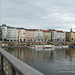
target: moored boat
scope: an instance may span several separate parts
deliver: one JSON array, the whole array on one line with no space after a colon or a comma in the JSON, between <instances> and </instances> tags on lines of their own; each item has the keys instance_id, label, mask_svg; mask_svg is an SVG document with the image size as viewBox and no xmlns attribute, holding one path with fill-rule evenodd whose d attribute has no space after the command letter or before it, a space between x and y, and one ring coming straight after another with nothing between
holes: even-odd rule
<instances>
[{"instance_id":1,"label":"moored boat","mask_svg":"<svg viewBox=\"0 0 75 75\"><path fill-rule=\"evenodd\" d=\"M58 45L56 46L51 47L54 48L68 48L70 46L60 45L61 46Z\"/></svg>"},{"instance_id":2,"label":"moored boat","mask_svg":"<svg viewBox=\"0 0 75 75\"><path fill-rule=\"evenodd\" d=\"M57 45L58 46L52 45L36 45L29 47L32 49L44 49L57 48L68 48L70 46L60 45L61 46Z\"/></svg>"},{"instance_id":3,"label":"moored boat","mask_svg":"<svg viewBox=\"0 0 75 75\"><path fill-rule=\"evenodd\" d=\"M68 48L70 46L67 46L63 45L62 48Z\"/></svg>"},{"instance_id":4,"label":"moored boat","mask_svg":"<svg viewBox=\"0 0 75 75\"><path fill-rule=\"evenodd\" d=\"M75 48L75 45L72 45L72 48Z\"/></svg>"},{"instance_id":5,"label":"moored boat","mask_svg":"<svg viewBox=\"0 0 75 75\"><path fill-rule=\"evenodd\" d=\"M55 45L35 45L29 48L34 49L42 49L47 48L51 48Z\"/></svg>"}]
</instances>

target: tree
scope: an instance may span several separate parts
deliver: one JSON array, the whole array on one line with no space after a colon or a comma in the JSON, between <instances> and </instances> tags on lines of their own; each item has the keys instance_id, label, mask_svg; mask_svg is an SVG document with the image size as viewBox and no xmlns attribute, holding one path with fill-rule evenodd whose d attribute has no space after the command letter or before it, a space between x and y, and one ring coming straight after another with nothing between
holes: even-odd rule
<instances>
[{"instance_id":1,"label":"tree","mask_svg":"<svg viewBox=\"0 0 75 75\"><path fill-rule=\"evenodd\" d=\"M57 38L57 41L59 41L59 38Z\"/></svg>"},{"instance_id":2,"label":"tree","mask_svg":"<svg viewBox=\"0 0 75 75\"><path fill-rule=\"evenodd\" d=\"M32 41L32 39L29 40Z\"/></svg>"},{"instance_id":3,"label":"tree","mask_svg":"<svg viewBox=\"0 0 75 75\"><path fill-rule=\"evenodd\" d=\"M64 39L63 40L64 42Z\"/></svg>"},{"instance_id":4,"label":"tree","mask_svg":"<svg viewBox=\"0 0 75 75\"><path fill-rule=\"evenodd\" d=\"M73 38L72 39L73 41Z\"/></svg>"},{"instance_id":5,"label":"tree","mask_svg":"<svg viewBox=\"0 0 75 75\"><path fill-rule=\"evenodd\" d=\"M25 39L24 40L25 42Z\"/></svg>"}]
</instances>

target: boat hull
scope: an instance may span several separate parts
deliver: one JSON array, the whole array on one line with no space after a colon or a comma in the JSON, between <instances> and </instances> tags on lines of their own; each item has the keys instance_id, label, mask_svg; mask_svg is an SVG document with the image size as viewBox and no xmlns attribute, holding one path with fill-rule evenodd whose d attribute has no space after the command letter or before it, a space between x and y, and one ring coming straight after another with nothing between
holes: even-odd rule
<instances>
[{"instance_id":1,"label":"boat hull","mask_svg":"<svg viewBox=\"0 0 75 75\"><path fill-rule=\"evenodd\" d=\"M75 48L75 46L72 46L72 48Z\"/></svg>"}]
</instances>

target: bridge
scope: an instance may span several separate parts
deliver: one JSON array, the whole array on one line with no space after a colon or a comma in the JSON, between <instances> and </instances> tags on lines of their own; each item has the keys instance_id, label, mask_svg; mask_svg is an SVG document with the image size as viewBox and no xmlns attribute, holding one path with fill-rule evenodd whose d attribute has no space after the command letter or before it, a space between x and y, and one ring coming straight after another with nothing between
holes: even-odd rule
<instances>
[{"instance_id":1,"label":"bridge","mask_svg":"<svg viewBox=\"0 0 75 75\"><path fill-rule=\"evenodd\" d=\"M14 56L10 54L4 50L0 48L0 66L1 64L0 69L0 75L44 75L44 74L36 70L25 63L18 59Z\"/></svg>"}]
</instances>

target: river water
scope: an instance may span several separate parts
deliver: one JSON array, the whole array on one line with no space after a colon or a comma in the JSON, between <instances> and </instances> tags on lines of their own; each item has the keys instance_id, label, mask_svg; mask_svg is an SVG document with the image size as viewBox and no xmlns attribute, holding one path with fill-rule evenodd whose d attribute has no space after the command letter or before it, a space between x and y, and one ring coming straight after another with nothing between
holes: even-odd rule
<instances>
[{"instance_id":1,"label":"river water","mask_svg":"<svg viewBox=\"0 0 75 75\"><path fill-rule=\"evenodd\" d=\"M45 74L46 75L75 75L75 48L68 48L64 49L64 48L59 49L55 49L41 50L37 49L39 50L34 50L23 48L5 48L5 50L19 59L24 62L36 69Z\"/></svg>"}]
</instances>

